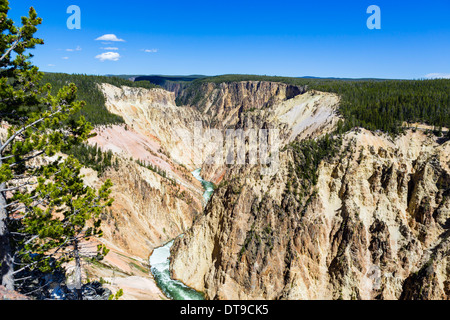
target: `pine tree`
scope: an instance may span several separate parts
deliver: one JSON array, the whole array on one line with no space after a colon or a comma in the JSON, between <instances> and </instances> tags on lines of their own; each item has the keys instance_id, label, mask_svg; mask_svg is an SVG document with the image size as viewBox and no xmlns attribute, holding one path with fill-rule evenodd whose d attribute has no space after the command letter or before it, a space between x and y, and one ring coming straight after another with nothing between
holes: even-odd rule
<instances>
[{"instance_id":1,"label":"pine tree","mask_svg":"<svg viewBox=\"0 0 450 320\"><path fill-rule=\"evenodd\" d=\"M30 8L27 17L22 17L21 26L17 28L12 19L8 18L9 2L5 0L0 0L0 112L2 128L7 128L7 134L0 137L0 284L12 290L16 287L15 275L25 269L32 270L37 268L42 271L49 271L56 266L50 263L51 258L57 260L56 267L72 258L80 262L79 247L80 241L87 238L101 236L99 213L105 206L110 205L109 192L111 185L110 180L97 192L83 185L80 173L80 164L71 157L65 159L55 156L62 150L66 150L85 141L89 138L93 126L82 116L76 116L86 104L76 100L77 88L74 84L65 85L52 95L52 85L42 83L43 74L29 61L32 55L25 52L42 44L44 40L33 37L41 20L34 9ZM100 259L107 252L106 247L100 246L97 254Z\"/></svg>"},{"instance_id":2,"label":"pine tree","mask_svg":"<svg viewBox=\"0 0 450 320\"><path fill-rule=\"evenodd\" d=\"M71 157L49 168L39 177L37 186L32 192L16 194L16 198L27 207L27 213L15 233L22 236L17 246L21 249L18 254L27 268L38 268L43 271L51 271L55 268L60 268L64 263L75 260L76 290L78 299L82 299L81 292L81 260L82 254L80 250L82 242L93 237L102 237L100 216L106 207L111 205L112 201L109 197L112 184L109 179L97 192L89 187L85 186L80 171L83 166L75 159ZM95 259L101 260L109 251L102 245L98 245ZM46 200L45 206L32 206L36 197Z\"/></svg>"},{"instance_id":3,"label":"pine tree","mask_svg":"<svg viewBox=\"0 0 450 320\"><path fill-rule=\"evenodd\" d=\"M8 228L7 192L15 191L17 187L11 187L11 182L15 179L19 180L21 175L25 176L27 169L25 162L29 158L42 154L51 150L50 145L46 143L53 139L49 135L40 137L31 130L36 127L43 127L55 115L56 109L48 107L42 117L33 117L27 120L23 120L24 113L41 104L39 95L45 92L46 88L37 88L35 84L40 76L36 68L26 61L31 57L24 54L25 50L33 48L38 44L44 43L41 39L36 39L32 36L37 30L36 26L41 23L34 10L30 8L29 17L22 17L22 28L17 28L12 20L7 17L9 1L0 1L0 29L1 33L0 40L0 112L2 121L6 119L13 123L24 123L20 126L10 126L6 140L0 139L0 247L1 283L8 289L14 289L13 270L13 256L10 243L10 236ZM15 59L12 58L12 53L15 53ZM34 149L35 144L38 148Z\"/></svg>"}]
</instances>

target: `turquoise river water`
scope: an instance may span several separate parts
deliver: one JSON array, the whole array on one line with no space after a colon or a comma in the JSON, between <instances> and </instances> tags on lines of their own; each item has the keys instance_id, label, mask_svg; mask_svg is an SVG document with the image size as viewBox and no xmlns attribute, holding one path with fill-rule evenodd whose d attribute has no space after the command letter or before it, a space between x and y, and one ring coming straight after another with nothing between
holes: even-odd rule
<instances>
[{"instance_id":1,"label":"turquoise river water","mask_svg":"<svg viewBox=\"0 0 450 320\"><path fill-rule=\"evenodd\" d=\"M176 300L204 300L204 295L178 281L171 279L170 274L170 252L172 245L173 247L174 240L162 247L155 249L150 258L151 272L158 286L169 299ZM204 180L201 176L201 168L192 173L195 178L201 182L205 190L203 197L206 205L214 192L214 187L212 183Z\"/></svg>"}]
</instances>

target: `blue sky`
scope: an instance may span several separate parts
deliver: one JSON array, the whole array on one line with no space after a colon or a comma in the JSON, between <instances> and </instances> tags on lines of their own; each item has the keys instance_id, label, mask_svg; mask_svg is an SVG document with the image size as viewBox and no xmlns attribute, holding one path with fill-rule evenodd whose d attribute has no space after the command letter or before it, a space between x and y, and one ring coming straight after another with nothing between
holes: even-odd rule
<instances>
[{"instance_id":1,"label":"blue sky","mask_svg":"<svg viewBox=\"0 0 450 320\"><path fill-rule=\"evenodd\" d=\"M96 74L156 74L179 75L197 74L212 75L236 73L287 76L346 77L357 78L364 77L414 79L435 76L450 77L450 0L404 1L367 0L344 1L287 0L283 1L246 0L210 1L172 1L134 0L125 1L47 0L12 0L10 14L17 22L33 5L44 22L37 35L45 40L45 45L36 48L34 62L42 71ZM365 12L370 5L378 5L381 10L381 30L368 30L366 23L370 15ZM66 11L71 4L81 8L81 30L68 30L66 22L70 15ZM112 34L123 41L104 41L95 39Z\"/></svg>"}]
</instances>

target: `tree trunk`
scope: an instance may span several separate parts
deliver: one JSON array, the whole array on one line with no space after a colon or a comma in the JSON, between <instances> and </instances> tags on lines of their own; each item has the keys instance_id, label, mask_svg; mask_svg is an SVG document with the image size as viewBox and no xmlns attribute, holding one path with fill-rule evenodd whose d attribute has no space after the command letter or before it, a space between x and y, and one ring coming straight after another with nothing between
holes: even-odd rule
<instances>
[{"instance_id":1,"label":"tree trunk","mask_svg":"<svg viewBox=\"0 0 450 320\"><path fill-rule=\"evenodd\" d=\"M11 247L10 240L10 236L8 228L8 214L6 208L7 203L6 198L6 192L0 192L0 279L0 283L9 290L14 290L14 277L13 260ZM6 189L6 184L1 182L0 186L0 190ZM0 167L2 166L2 162L0 159ZM0 141L0 148L2 145L2 141Z\"/></svg>"},{"instance_id":2,"label":"tree trunk","mask_svg":"<svg viewBox=\"0 0 450 320\"><path fill-rule=\"evenodd\" d=\"M77 300L83 300L82 289L82 278L81 259L79 253L79 244L78 240L74 240L74 245L73 243L74 248L75 262L75 271L74 275L75 279L75 288L77 296Z\"/></svg>"}]
</instances>

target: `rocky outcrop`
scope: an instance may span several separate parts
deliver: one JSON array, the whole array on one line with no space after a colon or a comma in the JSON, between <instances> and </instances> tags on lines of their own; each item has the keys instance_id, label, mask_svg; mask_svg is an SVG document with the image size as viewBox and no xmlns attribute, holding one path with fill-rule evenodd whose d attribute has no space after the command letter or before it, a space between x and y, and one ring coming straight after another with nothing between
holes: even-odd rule
<instances>
[{"instance_id":1,"label":"rocky outcrop","mask_svg":"<svg viewBox=\"0 0 450 320\"><path fill-rule=\"evenodd\" d=\"M179 100L182 104L193 106L201 112L209 116L210 126L215 128L219 128L233 126L238 123L242 113L255 110L260 110L274 106L282 102L293 98L306 92L306 88L300 87L274 82L248 81L239 82L223 83L218 84L207 82L194 85L188 88L180 95Z\"/></svg>"},{"instance_id":2,"label":"rocky outcrop","mask_svg":"<svg viewBox=\"0 0 450 320\"><path fill-rule=\"evenodd\" d=\"M443 143L420 132L409 132L396 138L357 129L345 135L337 155L320 162L316 186L305 193L292 186L302 183L302 179L289 169L296 166L296 159L289 147L281 156L282 164L277 176L260 178L258 168L234 168L228 171L223 184L215 193L204 214L187 234L174 245L172 261L173 276L199 291L204 291L209 299L449 299L449 270L450 172L449 168L450 142Z\"/></svg>"},{"instance_id":3,"label":"rocky outcrop","mask_svg":"<svg viewBox=\"0 0 450 320\"><path fill-rule=\"evenodd\" d=\"M118 157L117 161L119 165L108 170L100 177L97 172L90 169L83 169L84 181L91 187L98 188L109 178L114 184L111 195L114 200L114 204L101 215L103 236L99 241L104 244L111 250L103 261L93 264L85 261L83 279L93 279L105 281L105 286L115 293L119 288L124 290L124 299L131 300L164 299L164 295L159 289L151 276L148 259L154 249L163 245L183 233L191 227L194 220L202 211L201 185L198 191L199 199L195 197L180 185L169 179L139 165L133 160ZM88 243L81 244L85 256L91 256L98 241L93 239ZM73 266L68 264L67 269L70 281Z\"/></svg>"},{"instance_id":4,"label":"rocky outcrop","mask_svg":"<svg viewBox=\"0 0 450 320\"><path fill-rule=\"evenodd\" d=\"M175 94L161 89L149 89L125 87L119 88L105 83L101 87L106 99L106 106L109 111L122 117L125 121L127 130L132 131L145 138L147 142L145 145L149 152L166 161L171 161L185 166L191 171L198 169L193 163L193 155L198 151L193 144L185 143L188 141L193 141L194 121L206 121L204 116L193 108L187 107L177 107L175 103Z\"/></svg>"},{"instance_id":5,"label":"rocky outcrop","mask_svg":"<svg viewBox=\"0 0 450 320\"><path fill-rule=\"evenodd\" d=\"M338 96L334 94L320 92L310 91L262 110L251 110L241 113L235 125L230 128L237 129L241 129L247 132L251 129L276 129L279 137L280 149L295 140L312 139L333 131L341 119L337 114L337 110L340 100ZM225 177L227 170L226 166L210 165L206 162L202 168L202 175L207 180L219 184Z\"/></svg>"},{"instance_id":6,"label":"rocky outcrop","mask_svg":"<svg viewBox=\"0 0 450 320\"><path fill-rule=\"evenodd\" d=\"M202 211L201 201L196 201L186 193L182 193L180 186L175 184L170 180L159 175L129 160L121 159L119 167L110 169L100 178L91 170L86 170L85 179L88 183L97 187L106 179L110 179L114 184L111 195L115 200L113 205L103 217L104 238L109 242L122 249L130 255L139 257L146 260L154 248L158 247L181 234L191 227L193 219Z\"/></svg>"},{"instance_id":7,"label":"rocky outcrop","mask_svg":"<svg viewBox=\"0 0 450 320\"><path fill-rule=\"evenodd\" d=\"M183 92L190 84L190 82L182 82L166 81L162 87L166 90L174 93L175 95L175 97L179 97Z\"/></svg>"}]
</instances>

